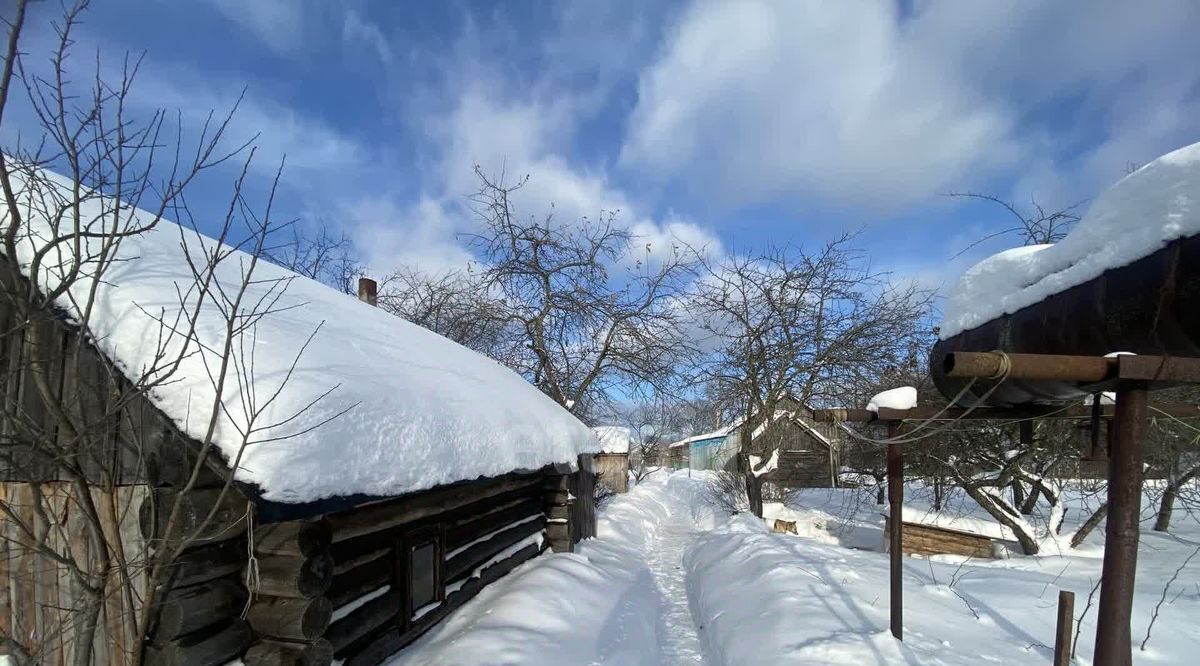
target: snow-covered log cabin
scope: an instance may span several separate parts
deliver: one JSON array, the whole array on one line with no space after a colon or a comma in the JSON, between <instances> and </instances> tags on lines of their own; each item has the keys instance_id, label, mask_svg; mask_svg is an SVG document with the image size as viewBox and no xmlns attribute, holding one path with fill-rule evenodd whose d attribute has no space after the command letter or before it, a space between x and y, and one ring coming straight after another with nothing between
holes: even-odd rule
<instances>
[{"instance_id":1,"label":"snow-covered log cabin","mask_svg":"<svg viewBox=\"0 0 1200 666\"><path fill-rule=\"evenodd\" d=\"M512 371L425 329L189 229L95 193L71 194L72 183L39 169L28 169L16 194L20 221L6 205L3 229L16 228L15 251L0 256L0 373L6 404L0 447L0 498L6 511L0 557L0 626L14 642L5 651L36 663L70 663L81 649L80 618L93 617L90 663L203 664L222 664L241 657L245 664L374 664L402 648L488 584L548 548L570 551L572 542L594 532L590 472L577 470L597 448L591 430Z\"/></svg>"}]
</instances>

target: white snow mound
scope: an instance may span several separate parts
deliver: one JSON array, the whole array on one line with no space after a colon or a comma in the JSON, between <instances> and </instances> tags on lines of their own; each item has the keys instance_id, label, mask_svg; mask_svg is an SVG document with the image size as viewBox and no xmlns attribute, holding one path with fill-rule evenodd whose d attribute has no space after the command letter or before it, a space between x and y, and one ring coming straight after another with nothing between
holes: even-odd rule
<instances>
[{"instance_id":1,"label":"white snow mound","mask_svg":"<svg viewBox=\"0 0 1200 666\"><path fill-rule=\"evenodd\" d=\"M266 303L286 283L286 289L266 316L234 346L240 366L253 372L253 382L227 381L213 440L227 460L236 456L247 432L252 432L235 473L238 480L257 485L269 501L300 502L341 495L391 496L453 482L576 460L578 454L595 449L596 437L590 429L515 373L495 361L407 321L275 265L259 262L242 304ZM181 311L179 293L195 292L195 282L185 260L185 245L196 258L216 245L215 241L163 219L153 230L123 240L114 263L98 284L85 275L56 303L77 323L90 289L97 289L88 331L101 352L131 378L154 366L163 330L156 316L171 323ZM149 392L150 400L192 438L204 438L216 396L213 380L225 340L225 319L211 299L199 313L195 337L171 381ZM26 271L33 253L45 246L51 225L43 211L57 207L70 187L69 180L47 173L54 187L32 186L17 177L25 235L19 241L18 259ZM236 291L250 256L239 252L220 265L214 278L224 289ZM96 196L86 201L80 217L87 222L112 212L116 202ZM177 357L185 336L166 339L167 358ZM263 411L250 427L245 404L257 404ZM55 287L59 272L42 272L43 289ZM62 245L47 260L66 263ZM315 336L284 381L308 337ZM150 212L134 211L139 219L152 220Z\"/></svg>"},{"instance_id":2,"label":"white snow mound","mask_svg":"<svg viewBox=\"0 0 1200 666\"><path fill-rule=\"evenodd\" d=\"M876 413L881 408L902 410L911 409L917 406L917 388L909 386L905 386L881 392L872 397L865 408Z\"/></svg>"},{"instance_id":3,"label":"white snow mound","mask_svg":"<svg viewBox=\"0 0 1200 666\"><path fill-rule=\"evenodd\" d=\"M940 339L946 339L1006 314L1010 314L1060 292L1095 278L1105 271L1127 265L1158 250L1171 241L1200 234L1200 142L1159 157L1101 193L1071 232L1057 244L1016 248L994 255L966 271L945 303Z\"/></svg>"}]
</instances>

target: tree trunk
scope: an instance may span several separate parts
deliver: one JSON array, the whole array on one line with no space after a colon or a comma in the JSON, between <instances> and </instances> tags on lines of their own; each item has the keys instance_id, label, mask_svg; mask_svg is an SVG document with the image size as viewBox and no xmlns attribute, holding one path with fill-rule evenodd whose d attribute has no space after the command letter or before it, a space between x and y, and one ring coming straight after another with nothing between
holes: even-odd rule
<instances>
[{"instance_id":1,"label":"tree trunk","mask_svg":"<svg viewBox=\"0 0 1200 666\"><path fill-rule=\"evenodd\" d=\"M1194 478L1200 470L1200 465L1191 469L1183 475L1169 482L1163 493L1153 530L1163 532L1168 531L1173 511L1173 507L1180 489Z\"/></svg>"},{"instance_id":2,"label":"tree trunk","mask_svg":"<svg viewBox=\"0 0 1200 666\"><path fill-rule=\"evenodd\" d=\"M1077 548L1104 519L1107 515L1108 505L1106 501L1084 522L1071 538L1070 545L1073 548Z\"/></svg>"},{"instance_id":3,"label":"tree trunk","mask_svg":"<svg viewBox=\"0 0 1200 666\"><path fill-rule=\"evenodd\" d=\"M1016 538L1025 555L1037 555L1040 549L1035 537L1015 520L1017 513L1016 509L998 504L1004 500L987 495L978 488L969 484L966 479L960 479L960 484L971 498L975 500L986 511L1001 524L1009 528Z\"/></svg>"},{"instance_id":4,"label":"tree trunk","mask_svg":"<svg viewBox=\"0 0 1200 666\"><path fill-rule=\"evenodd\" d=\"M934 477L933 482L934 500L933 507L935 511L940 512L943 507L943 485L941 477Z\"/></svg>"},{"instance_id":5,"label":"tree trunk","mask_svg":"<svg viewBox=\"0 0 1200 666\"><path fill-rule=\"evenodd\" d=\"M1014 479L1010 485L1013 499L1012 506L1019 507L1022 514L1029 515L1034 507L1030 504L1036 505L1036 493L1031 493L1027 498L1023 484L1018 480ZM1028 501L1032 497L1032 502Z\"/></svg>"}]
</instances>

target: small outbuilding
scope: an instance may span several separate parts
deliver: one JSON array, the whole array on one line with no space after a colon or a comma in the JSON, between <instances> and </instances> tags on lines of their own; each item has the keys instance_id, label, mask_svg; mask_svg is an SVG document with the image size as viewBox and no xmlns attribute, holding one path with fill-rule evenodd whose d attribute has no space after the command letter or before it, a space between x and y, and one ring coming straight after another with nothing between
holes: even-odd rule
<instances>
[{"instance_id":1,"label":"small outbuilding","mask_svg":"<svg viewBox=\"0 0 1200 666\"><path fill-rule=\"evenodd\" d=\"M597 476L597 483L601 484L613 493L624 493L628 491L630 460L630 452L633 442L633 436L630 428L618 426L596 426L592 428L599 442L598 452L593 456L595 472Z\"/></svg>"},{"instance_id":2,"label":"small outbuilding","mask_svg":"<svg viewBox=\"0 0 1200 666\"><path fill-rule=\"evenodd\" d=\"M39 664L73 662L81 649L79 616L97 597L99 625L84 638L92 647L89 662L101 666L129 663L135 651L149 664L331 664L377 664L409 643L493 581L547 549L564 550L594 532L590 467L596 434L508 368L434 333L187 228L97 194L71 195L73 183L32 167L16 182L19 219L5 205L3 227L14 230L16 254L0 255L0 374L6 407L0 448L0 496L7 513L0 531L0 624L18 652ZM111 230L138 229L107 245ZM83 591L81 581L100 588L99 596ZM151 619L146 634L138 631L141 616Z\"/></svg>"}]
</instances>

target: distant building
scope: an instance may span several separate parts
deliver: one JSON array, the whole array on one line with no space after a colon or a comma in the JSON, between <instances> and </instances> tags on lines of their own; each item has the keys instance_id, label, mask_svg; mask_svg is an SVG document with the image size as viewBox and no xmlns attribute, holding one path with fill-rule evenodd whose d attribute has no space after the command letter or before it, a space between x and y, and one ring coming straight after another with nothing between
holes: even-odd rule
<instances>
[{"instance_id":1,"label":"distant building","mask_svg":"<svg viewBox=\"0 0 1200 666\"><path fill-rule=\"evenodd\" d=\"M628 427L614 426L596 426L592 428L600 443L599 452L594 455L594 466L598 482L615 493L625 493L628 489L629 465L629 455L633 440L631 431Z\"/></svg>"},{"instance_id":2,"label":"distant building","mask_svg":"<svg viewBox=\"0 0 1200 666\"><path fill-rule=\"evenodd\" d=\"M765 461L778 451L778 466L764 476L764 480L784 488L815 487L831 487L836 485L836 475L842 450L844 433L839 425L815 422L810 408L789 397L780 402L770 419L752 418L750 454ZM745 419L718 430L686 438L670 445L672 467L702 470L735 470Z\"/></svg>"}]
</instances>

